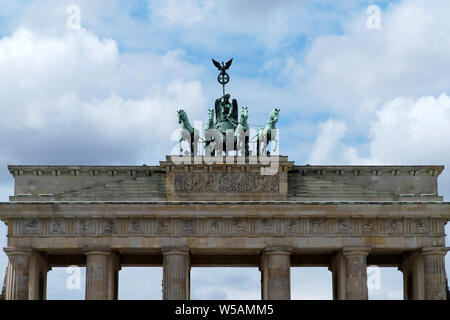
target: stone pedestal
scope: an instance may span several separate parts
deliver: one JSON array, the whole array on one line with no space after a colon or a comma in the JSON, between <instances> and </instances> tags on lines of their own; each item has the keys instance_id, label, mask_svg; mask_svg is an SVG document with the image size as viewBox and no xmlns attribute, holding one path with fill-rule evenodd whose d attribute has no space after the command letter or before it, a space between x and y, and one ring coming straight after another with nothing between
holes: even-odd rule
<instances>
[{"instance_id":1,"label":"stone pedestal","mask_svg":"<svg viewBox=\"0 0 450 320\"><path fill-rule=\"evenodd\" d=\"M86 260L86 289L85 300L112 300L117 299L118 293L118 272L120 268L117 254L110 250L100 250L85 250Z\"/></svg>"},{"instance_id":2,"label":"stone pedestal","mask_svg":"<svg viewBox=\"0 0 450 320\"><path fill-rule=\"evenodd\" d=\"M366 258L370 251L370 249L366 247L348 247L336 254L332 261L333 283L333 298L339 300L368 300L367 275L367 271Z\"/></svg>"},{"instance_id":3,"label":"stone pedestal","mask_svg":"<svg viewBox=\"0 0 450 320\"><path fill-rule=\"evenodd\" d=\"M4 250L7 255L9 260L7 278L6 300L29 300L29 281L30 261L32 253L32 249L5 248Z\"/></svg>"},{"instance_id":4,"label":"stone pedestal","mask_svg":"<svg viewBox=\"0 0 450 320\"><path fill-rule=\"evenodd\" d=\"M189 249L184 247L172 247L168 248L162 248L163 258L163 300L188 300L190 297L190 258Z\"/></svg>"},{"instance_id":5,"label":"stone pedestal","mask_svg":"<svg viewBox=\"0 0 450 320\"><path fill-rule=\"evenodd\" d=\"M264 251L261 258L261 265L260 269L262 278L261 282L262 288L262 300L288 300L291 298L290 285L290 259L292 248L286 247L267 247Z\"/></svg>"},{"instance_id":6,"label":"stone pedestal","mask_svg":"<svg viewBox=\"0 0 450 320\"><path fill-rule=\"evenodd\" d=\"M441 247L430 247L428 248L423 248L422 251L424 271L424 284L425 300L446 300L446 279L444 263L444 257L448 249Z\"/></svg>"}]
</instances>

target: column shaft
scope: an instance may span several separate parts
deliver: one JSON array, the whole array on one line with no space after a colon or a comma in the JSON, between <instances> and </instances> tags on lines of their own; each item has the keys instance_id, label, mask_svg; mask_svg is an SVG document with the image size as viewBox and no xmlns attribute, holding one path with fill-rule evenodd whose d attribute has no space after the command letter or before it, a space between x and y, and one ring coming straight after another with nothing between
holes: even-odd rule
<instances>
[{"instance_id":1,"label":"column shaft","mask_svg":"<svg viewBox=\"0 0 450 320\"><path fill-rule=\"evenodd\" d=\"M261 267L262 277L262 300L288 300L291 298L290 281L290 258L292 249L281 247L270 247L265 249L262 255Z\"/></svg>"},{"instance_id":2,"label":"column shaft","mask_svg":"<svg viewBox=\"0 0 450 320\"><path fill-rule=\"evenodd\" d=\"M419 251L411 253L406 253L404 257L401 265L399 269L403 272L403 277L404 299L407 300L421 300L425 299L423 259L423 257Z\"/></svg>"},{"instance_id":3,"label":"column shaft","mask_svg":"<svg viewBox=\"0 0 450 320\"><path fill-rule=\"evenodd\" d=\"M162 252L163 254L163 300L188 300L190 297L190 261L189 250L186 248L163 248Z\"/></svg>"},{"instance_id":4,"label":"column shaft","mask_svg":"<svg viewBox=\"0 0 450 320\"><path fill-rule=\"evenodd\" d=\"M116 254L110 250L91 250L85 251L86 259L86 289L85 300L112 300L117 299L117 273L119 269L118 258Z\"/></svg>"},{"instance_id":5,"label":"column shaft","mask_svg":"<svg viewBox=\"0 0 450 320\"><path fill-rule=\"evenodd\" d=\"M8 271L6 285L6 300L29 300L29 278L30 260L32 253L32 249L25 249L5 248L4 250L7 255L9 260L8 265Z\"/></svg>"},{"instance_id":6,"label":"column shaft","mask_svg":"<svg viewBox=\"0 0 450 320\"><path fill-rule=\"evenodd\" d=\"M348 247L342 250L343 255L345 264L345 290L346 300L368 300L367 272L366 258L369 253L369 248Z\"/></svg>"},{"instance_id":7,"label":"column shaft","mask_svg":"<svg viewBox=\"0 0 450 320\"><path fill-rule=\"evenodd\" d=\"M333 299L336 300L346 300L346 275L345 260L342 252L338 252L332 259L331 264L332 277Z\"/></svg>"},{"instance_id":8,"label":"column shaft","mask_svg":"<svg viewBox=\"0 0 450 320\"><path fill-rule=\"evenodd\" d=\"M447 248L423 248L422 253L424 264L424 274L425 300L445 300L447 295L446 290L446 280L444 258Z\"/></svg>"},{"instance_id":9,"label":"column shaft","mask_svg":"<svg viewBox=\"0 0 450 320\"><path fill-rule=\"evenodd\" d=\"M29 300L46 300L47 277L48 269L49 271L48 260L46 254L42 253L35 252L30 259L29 287Z\"/></svg>"}]
</instances>

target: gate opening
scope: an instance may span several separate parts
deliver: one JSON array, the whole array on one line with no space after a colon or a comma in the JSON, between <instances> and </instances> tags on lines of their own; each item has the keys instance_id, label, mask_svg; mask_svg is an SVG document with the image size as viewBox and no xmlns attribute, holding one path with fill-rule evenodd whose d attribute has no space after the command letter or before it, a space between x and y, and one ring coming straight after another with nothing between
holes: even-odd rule
<instances>
[{"instance_id":1,"label":"gate opening","mask_svg":"<svg viewBox=\"0 0 450 320\"><path fill-rule=\"evenodd\" d=\"M367 276L368 296L369 300L403 300L404 296L403 283L403 273L399 271L397 267L378 267L373 265L367 267Z\"/></svg>"},{"instance_id":2,"label":"gate opening","mask_svg":"<svg viewBox=\"0 0 450 320\"><path fill-rule=\"evenodd\" d=\"M118 300L162 300L162 287L163 267L123 267L119 272L118 289Z\"/></svg>"},{"instance_id":3,"label":"gate opening","mask_svg":"<svg viewBox=\"0 0 450 320\"><path fill-rule=\"evenodd\" d=\"M73 265L74 266L62 267L54 267L47 273L46 290L46 300L85 300L85 290L86 268Z\"/></svg>"},{"instance_id":4,"label":"gate opening","mask_svg":"<svg viewBox=\"0 0 450 320\"><path fill-rule=\"evenodd\" d=\"M327 267L291 267L291 300L333 300L332 289L332 274Z\"/></svg>"},{"instance_id":5,"label":"gate opening","mask_svg":"<svg viewBox=\"0 0 450 320\"><path fill-rule=\"evenodd\" d=\"M214 299L219 300L243 300L252 299L256 300L261 299L261 275L258 268L252 267L191 267L191 300L198 300Z\"/></svg>"}]
</instances>

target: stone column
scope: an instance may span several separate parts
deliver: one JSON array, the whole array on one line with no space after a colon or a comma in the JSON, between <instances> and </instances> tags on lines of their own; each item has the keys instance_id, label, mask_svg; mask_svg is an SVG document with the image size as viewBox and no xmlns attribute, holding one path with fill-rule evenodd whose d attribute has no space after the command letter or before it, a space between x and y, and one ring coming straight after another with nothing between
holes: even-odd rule
<instances>
[{"instance_id":1,"label":"stone column","mask_svg":"<svg viewBox=\"0 0 450 320\"><path fill-rule=\"evenodd\" d=\"M189 249L185 247L168 247L162 248L163 260L163 300L186 300L190 299L190 258Z\"/></svg>"},{"instance_id":2,"label":"stone column","mask_svg":"<svg viewBox=\"0 0 450 320\"><path fill-rule=\"evenodd\" d=\"M30 260L32 253L32 249L8 248L4 248L4 250L7 255L9 260L8 265L6 296L6 300L29 300L29 280Z\"/></svg>"},{"instance_id":3,"label":"stone column","mask_svg":"<svg viewBox=\"0 0 450 320\"><path fill-rule=\"evenodd\" d=\"M118 259L118 255L109 249L89 249L84 252L86 256L86 287L85 300L112 300L117 299L117 295L118 285L117 281L118 277L118 272L120 268Z\"/></svg>"},{"instance_id":4,"label":"stone column","mask_svg":"<svg viewBox=\"0 0 450 320\"><path fill-rule=\"evenodd\" d=\"M262 276L262 300L288 300L291 298L290 281L290 259L292 248L288 247L267 247L262 254L261 259L261 264L260 268Z\"/></svg>"},{"instance_id":5,"label":"stone column","mask_svg":"<svg viewBox=\"0 0 450 320\"><path fill-rule=\"evenodd\" d=\"M430 247L428 248L423 248L422 253L424 265L424 276L425 298L427 300L446 300L446 277L445 272L444 257L449 248L442 247Z\"/></svg>"},{"instance_id":6,"label":"stone column","mask_svg":"<svg viewBox=\"0 0 450 320\"><path fill-rule=\"evenodd\" d=\"M2 289L2 291L1 295L3 299L6 299L6 287L8 276L8 266L7 266L4 278Z\"/></svg>"},{"instance_id":7,"label":"stone column","mask_svg":"<svg viewBox=\"0 0 450 320\"><path fill-rule=\"evenodd\" d=\"M424 278L423 261L423 257L419 251L415 251L417 252L405 253L403 256L402 262L399 268L403 274L404 300L421 300L425 299Z\"/></svg>"},{"instance_id":8,"label":"stone column","mask_svg":"<svg viewBox=\"0 0 450 320\"><path fill-rule=\"evenodd\" d=\"M370 251L370 248L366 247L345 247L332 258L331 268L333 275L333 298L339 300L367 300L368 298L366 258Z\"/></svg>"},{"instance_id":9,"label":"stone column","mask_svg":"<svg viewBox=\"0 0 450 320\"><path fill-rule=\"evenodd\" d=\"M29 283L29 300L46 300L47 278L47 274L50 269L48 263L47 254L42 252L34 252L30 258Z\"/></svg>"},{"instance_id":10,"label":"stone column","mask_svg":"<svg viewBox=\"0 0 450 320\"><path fill-rule=\"evenodd\" d=\"M340 251L333 255L331 261L332 282L333 294L333 300L346 300L346 275L345 260L342 251Z\"/></svg>"}]
</instances>

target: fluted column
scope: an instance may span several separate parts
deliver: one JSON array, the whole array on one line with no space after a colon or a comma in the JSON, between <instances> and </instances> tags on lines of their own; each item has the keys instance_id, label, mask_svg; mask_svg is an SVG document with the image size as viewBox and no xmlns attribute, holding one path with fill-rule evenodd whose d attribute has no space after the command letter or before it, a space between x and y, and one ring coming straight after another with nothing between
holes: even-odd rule
<instances>
[{"instance_id":1,"label":"fluted column","mask_svg":"<svg viewBox=\"0 0 450 320\"><path fill-rule=\"evenodd\" d=\"M368 300L367 274L367 268L366 259L371 249L365 247L361 248L357 247L347 247L342 250L342 254L344 258L345 266L345 284L346 300Z\"/></svg>"},{"instance_id":2,"label":"fluted column","mask_svg":"<svg viewBox=\"0 0 450 320\"><path fill-rule=\"evenodd\" d=\"M291 298L290 281L290 258L292 250L290 247L266 247L261 257L261 266L260 268L262 276L262 300L288 300Z\"/></svg>"},{"instance_id":3,"label":"fluted column","mask_svg":"<svg viewBox=\"0 0 450 320\"><path fill-rule=\"evenodd\" d=\"M446 300L446 281L445 268L444 257L449 248L437 247L430 247L428 248L423 248L422 253L424 265L424 276L425 298L427 300Z\"/></svg>"},{"instance_id":4,"label":"fluted column","mask_svg":"<svg viewBox=\"0 0 450 320\"><path fill-rule=\"evenodd\" d=\"M117 299L117 294L118 286L117 281L119 266L117 254L108 249L95 249L91 250L85 250L84 252L86 256L86 287L85 300L112 300Z\"/></svg>"},{"instance_id":5,"label":"fluted column","mask_svg":"<svg viewBox=\"0 0 450 320\"><path fill-rule=\"evenodd\" d=\"M9 260L8 265L6 296L6 300L29 300L29 279L30 261L32 253L32 249L5 248L4 250L7 255Z\"/></svg>"},{"instance_id":6,"label":"fluted column","mask_svg":"<svg viewBox=\"0 0 450 320\"><path fill-rule=\"evenodd\" d=\"M190 258L189 249L185 247L167 247L162 249L163 259L163 300L188 300L190 297Z\"/></svg>"}]
</instances>

